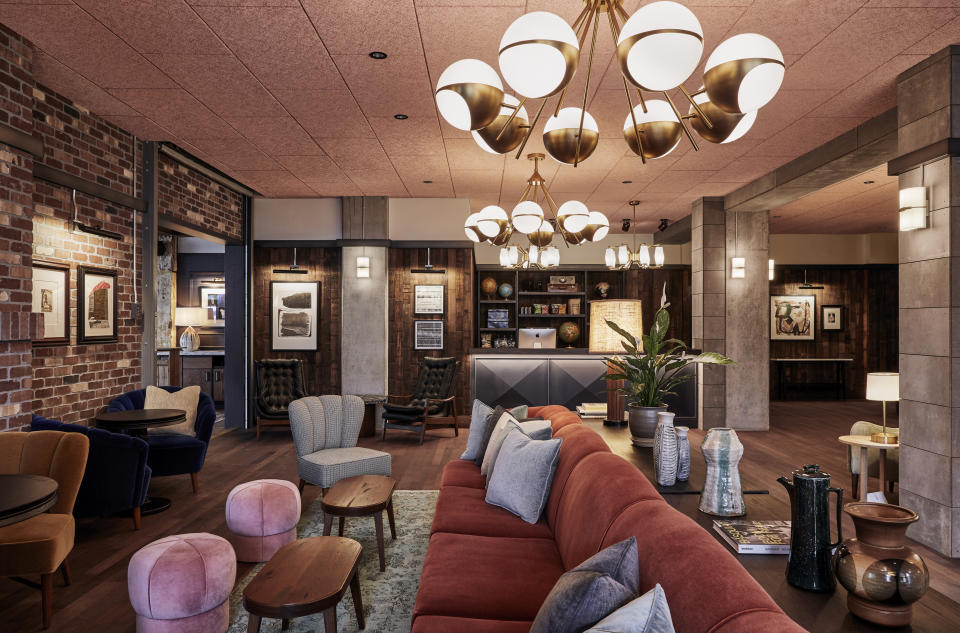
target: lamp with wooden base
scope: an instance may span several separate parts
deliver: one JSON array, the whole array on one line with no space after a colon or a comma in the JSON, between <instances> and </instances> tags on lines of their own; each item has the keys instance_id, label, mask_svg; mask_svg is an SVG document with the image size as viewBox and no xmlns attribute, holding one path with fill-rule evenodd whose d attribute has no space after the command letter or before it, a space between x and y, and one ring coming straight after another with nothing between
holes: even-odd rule
<instances>
[{"instance_id":1,"label":"lamp with wooden base","mask_svg":"<svg viewBox=\"0 0 960 633\"><path fill-rule=\"evenodd\" d=\"M589 352L593 353L606 354L617 354L623 352L621 337L605 323L609 320L617 324L628 332L638 337L642 336L642 304L640 300L613 299L590 302ZM623 386L623 381L608 379L606 380L607 394L607 416L604 424L610 426L626 426L624 418L624 396L617 390ZM607 365L607 376L617 370Z\"/></svg>"}]
</instances>

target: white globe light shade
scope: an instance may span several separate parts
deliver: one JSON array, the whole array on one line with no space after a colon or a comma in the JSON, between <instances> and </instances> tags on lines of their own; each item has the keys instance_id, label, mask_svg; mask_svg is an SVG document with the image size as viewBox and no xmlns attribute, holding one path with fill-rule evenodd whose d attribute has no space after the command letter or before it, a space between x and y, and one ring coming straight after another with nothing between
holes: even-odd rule
<instances>
[{"instance_id":1,"label":"white globe light shade","mask_svg":"<svg viewBox=\"0 0 960 633\"><path fill-rule=\"evenodd\" d=\"M478 243L482 241L485 236L481 234L477 225L477 214L473 213L468 216L464 224L464 230L467 237L472 241Z\"/></svg>"},{"instance_id":2,"label":"white globe light shade","mask_svg":"<svg viewBox=\"0 0 960 633\"><path fill-rule=\"evenodd\" d=\"M638 255L639 257L639 262L642 267L649 267L650 263L651 263L649 247L645 244L642 244L639 249Z\"/></svg>"},{"instance_id":3,"label":"white globe light shade","mask_svg":"<svg viewBox=\"0 0 960 633\"><path fill-rule=\"evenodd\" d=\"M644 90L657 91L670 90L684 82L696 68L701 58L703 49L703 30L695 14L684 6L675 2L661 1L645 5L632 15L624 24L617 42L617 58L624 76L632 83Z\"/></svg>"},{"instance_id":4,"label":"white globe light shade","mask_svg":"<svg viewBox=\"0 0 960 633\"><path fill-rule=\"evenodd\" d=\"M609 220L603 213L594 211L589 214L588 226L595 227L590 241L598 242L604 239L609 232Z\"/></svg>"},{"instance_id":5,"label":"white globe light shade","mask_svg":"<svg viewBox=\"0 0 960 633\"><path fill-rule=\"evenodd\" d=\"M509 267L512 265L508 262L510 261L508 248L502 246L499 253L499 262L502 267Z\"/></svg>"},{"instance_id":6,"label":"white globe light shade","mask_svg":"<svg viewBox=\"0 0 960 633\"><path fill-rule=\"evenodd\" d=\"M521 233L531 233L537 230L543 222L544 216L543 209L536 202L529 200L518 203L514 208L512 214L512 223L514 228Z\"/></svg>"},{"instance_id":7,"label":"white globe light shade","mask_svg":"<svg viewBox=\"0 0 960 633\"><path fill-rule=\"evenodd\" d=\"M544 126L543 141L545 148L552 158L562 163L569 164L584 160L590 156L597 147L599 139L599 129L595 119L590 113L575 107L562 108L555 116L550 116ZM577 148L581 117L583 121L583 134L579 141L579 154Z\"/></svg>"},{"instance_id":8,"label":"white globe light shade","mask_svg":"<svg viewBox=\"0 0 960 633\"><path fill-rule=\"evenodd\" d=\"M605 265L609 268L615 268L617 265L617 254L616 250L612 247L606 247L604 254L604 259Z\"/></svg>"},{"instance_id":9,"label":"white globe light shade","mask_svg":"<svg viewBox=\"0 0 960 633\"><path fill-rule=\"evenodd\" d=\"M757 110L767 104L777 93L783 80L785 69L784 59L781 51L773 41L762 35L751 33L735 35L721 43L709 56L704 69L704 83L711 102L719 108L732 113L746 113Z\"/></svg>"},{"instance_id":10,"label":"white globe light shade","mask_svg":"<svg viewBox=\"0 0 960 633\"><path fill-rule=\"evenodd\" d=\"M549 267L555 267L559 265L560 261L559 249L553 246L549 246L541 252L540 258L541 262L541 265Z\"/></svg>"},{"instance_id":11,"label":"white globe light shade","mask_svg":"<svg viewBox=\"0 0 960 633\"><path fill-rule=\"evenodd\" d=\"M567 107L561 109L556 116L551 116L545 124L544 131L546 133L556 130L567 129L578 129L580 124L580 120L582 109L574 107ZM584 129L598 133L599 129L595 119L589 112L585 112L583 118Z\"/></svg>"},{"instance_id":12,"label":"white globe light shade","mask_svg":"<svg viewBox=\"0 0 960 633\"><path fill-rule=\"evenodd\" d=\"M574 233L582 231L588 225L590 212L585 204L576 200L572 200L562 203L557 211L557 218L564 230Z\"/></svg>"},{"instance_id":13,"label":"white globe light shade","mask_svg":"<svg viewBox=\"0 0 960 633\"><path fill-rule=\"evenodd\" d=\"M670 104L663 100L646 100L647 112L643 112L643 107L639 104L634 108L632 117L628 112L623 125L623 135L631 150L639 156L640 148L637 142L637 135L632 127L635 120L643 143L643 154L646 158L655 159L664 157L673 151L680 142L682 134L682 127L679 119Z\"/></svg>"},{"instance_id":14,"label":"white globe light shade","mask_svg":"<svg viewBox=\"0 0 960 633\"><path fill-rule=\"evenodd\" d=\"M658 245L654 247L654 264L659 267L664 265L665 261L665 255L663 247Z\"/></svg>"},{"instance_id":15,"label":"white globe light shade","mask_svg":"<svg viewBox=\"0 0 960 633\"><path fill-rule=\"evenodd\" d=\"M733 142L741 138L749 131L756 120L757 114L756 110L743 114L725 112L711 103L706 93L702 93L693 97L694 102L698 105L711 122L712 127L708 128L697 115L689 121L696 132L707 141L724 144ZM691 116L697 114L692 105L688 112Z\"/></svg>"},{"instance_id":16,"label":"white globe light shade","mask_svg":"<svg viewBox=\"0 0 960 633\"><path fill-rule=\"evenodd\" d=\"M485 207L478 212L476 221L478 229L483 236L487 238L494 238L501 232L506 225L508 218L506 211L500 207L495 205L490 205Z\"/></svg>"},{"instance_id":17,"label":"white globe light shade","mask_svg":"<svg viewBox=\"0 0 960 633\"><path fill-rule=\"evenodd\" d=\"M464 59L453 63L442 72L438 80L436 91L436 103L441 116L450 124L461 130L471 130L485 127L495 118L500 110L499 104L503 98L502 82L494 69L483 61L472 59Z\"/></svg>"},{"instance_id":18,"label":"white globe light shade","mask_svg":"<svg viewBox=\"0 0 960 633\"><path fill-rule=\"evenodd\" d=\"M626 265L630 263L630 251L626 245L620 245L617 250L617 258L618 264L622 266Z\"/></svg>"},{"instance_id":19,"label":"white globe light shade","mask_svg":"<svg viewBox=\"0 0 960 633\"><path fill-rule=\"evenodd\" d=\"M501 136L500 132L515 110L504 105L492 123L480 130L473 130L471 133L475 141L481 149L492 154L503 154L517 147L525 134L523 126L530 124L525 108L521 106L516 116L510 121L509 126ZM504 94L503 103L515 106L519 105L519 100L512 95Z\"/></svg>"},{"instance_id":20,"label":"white globe light shade","mask_svg":"<svg viewBox=\"0 0 960 633\"><path fill-rule=\"evenodd\" d=\"M561 17L549 12L535 11L521 16L506 29L499 46L499 66L507 83L519 94L531 99L546 97L558 92L569 83L576 69L579 56L579 44L575 32Z\"/></svg>"}]
</instances>

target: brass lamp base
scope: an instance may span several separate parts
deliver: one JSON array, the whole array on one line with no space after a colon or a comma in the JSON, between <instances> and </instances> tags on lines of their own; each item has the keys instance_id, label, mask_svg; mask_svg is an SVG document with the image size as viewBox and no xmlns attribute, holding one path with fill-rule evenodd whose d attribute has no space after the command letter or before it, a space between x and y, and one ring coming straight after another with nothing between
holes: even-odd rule
<instances>
[{"instance_id":1,"label":"brass lamp base","mask_svg":"<svg viewBox=\"0 0 960 633\"><path fill-rule=\"evenodd\" d=\"M880 433L871 433L870 439L872 442L886 444L895 444L899 442L899 436L889 433L882 432Z\"/></svg>"}]
</instances>

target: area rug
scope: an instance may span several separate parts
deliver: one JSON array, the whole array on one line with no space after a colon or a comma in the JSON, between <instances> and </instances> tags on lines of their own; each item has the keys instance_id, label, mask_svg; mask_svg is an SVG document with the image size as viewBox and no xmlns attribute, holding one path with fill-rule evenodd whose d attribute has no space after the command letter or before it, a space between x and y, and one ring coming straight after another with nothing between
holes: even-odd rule
<instances>
[{"instance_id":1,"label":"area rug","mask_svg":"<svg viewBox=\"0 0 960 633\"><path fill-rule=\"evenodd\" d=\"M361 581L361 593L366 619L366 631L390 633L406 633L410 631L410 622L422 567L427 548L438 491L423 491L399 490L394 493L394 505L397 533L397 540L391 540L388 525L384 516L386 571L380 573L373 517L347 518L344 536L359 541L363 548L359 572ZM245 633L247 629L247 614L242 605L242 591L263 565L259 565L237 584L230 598L230 633ZM301 538L323 535L323 514L320 498L302 513L297 535ZM337 633L351 633L359 631L349 589L337 607ZM293 620L288 631L295 633L318 633L324 630L322 613ZM281 631L281 620L263 619L261 626L261 632ZM334 534L338 523L334 520Z\"/></svg>"}]
</instances>

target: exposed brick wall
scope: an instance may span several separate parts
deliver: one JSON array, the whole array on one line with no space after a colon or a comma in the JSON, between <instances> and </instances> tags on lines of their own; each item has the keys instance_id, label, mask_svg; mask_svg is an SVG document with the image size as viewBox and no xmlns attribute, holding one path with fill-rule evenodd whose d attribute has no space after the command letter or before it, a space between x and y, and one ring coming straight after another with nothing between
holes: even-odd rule
<instances>
[{"instance_id":1,"label":"exposed brick wall","mask_svg":"<svg viewBox=\"0 0 960 633\"><path fill-rule=\"evenodd\" d=\"M242 197L229 189L190 169L177 163L164 154L160 154L160 161L158 192L158 202L159 212L214 233L223 235L232 240L239 241L243 239L243 224Z\"/></svg>"}]
</instances>

